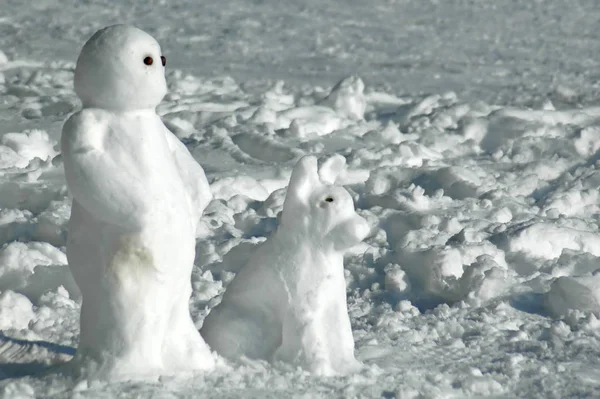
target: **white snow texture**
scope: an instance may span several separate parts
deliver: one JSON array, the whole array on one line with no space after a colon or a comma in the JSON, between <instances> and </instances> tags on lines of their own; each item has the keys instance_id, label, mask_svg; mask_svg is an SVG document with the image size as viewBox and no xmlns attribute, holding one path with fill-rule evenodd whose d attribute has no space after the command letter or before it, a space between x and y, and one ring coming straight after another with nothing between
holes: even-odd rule
<instances>
[{"instance_id":1,"label":"white snow texture","mask_svg":"<svg viewBox=\"0 0 600 399\"><path fill-rule=\"evenodd\" d=\"M211 348L229 359L244 356L254 359L280 360L296 364L318 375L332 375L356 370L360 365L354 356L354 344L346 302L346 285L344 276L343 253L362 241L369 232L369 226L365 219L355 213L352 197L343 187L334 184L345 165L345 157L334 155L323 162L319 169L316 156L304 156L294 168L287 191L280 224L274 234L258 248L227 288L220 304L211 310L204 322L201 332Z\"/></svg>"},{"instance_id":2,"label":"white snow texture","mask_svg":"<svg viewBox=\"0 0 600 399\"><path fill-rule=\"evenodd\" d=\"M47 0L34 2L0 0L0 398L322 398L599 398L600 392L600 142L598 0L531 0L457 1L388 0L222 1ZM371 230L362 242L342 252L345 296L313 286L307 298L316 304L313 315L280 299L279 309L296 310L298 329L289 331L286 350L273 338L237 334L253 325L241 317L239 327L216 331L237 345L249 337L268 359L214 355L215 368L194 370L213 363L198 331L225 308L238 306L233 297L254 289L258 299L248 303L260 315L259 301L283 286L284 279L269 273L294 264L306 272L288 292L300 294L317 275L299 265L318 265L302 255L302 246L275 246L285 229L300 226L304 215L285 192L294 168L304 156L343 156L348 166L338 175L320 170L318 187L329 189L342 184ZM333 317L318 317L327 307L322 298L342 306L345 299L358 369L345 374L308 334L300 343L302 328L323 342L336 334ZM76 65L83 44L100 28L116 23L132 24L149 33L159 44L141 32L118 27L97 35L98 53L92 41ZM258 284L238 284L253 266L267 277ZM260 262L260 258L271 247L280 250L282 262ZM64 154L59 143L65 120L75 113L65 128ZM224 343L219 351L241 352L241 348ZM312 374L308 370L339 374L328 378ZM163 73L158 55L169 59ZM277 316L283 340L283 316Z\"/></svg>"},{"instance_id":3,"label":"white snow texture","mask_svg":"<svg viewBox=\"0 0 600 399\"><path fill-rule=\"evenodd\" d=\"M151 36L133 27L117 25L98 30L84 46L75 69L75 89L85 107L70 117L63 127L62 152L66 178L73 200L67 244L68 263L83 297L80 326L81 332L78 350L73 362L75 366L81 365L96 376L114 378L133 378L157 372L170 373L180 370L211 368L215 361L192 322L188 303L191 293L191 274L194 257L196 228L199 218L212 196L203 170L179 141L163 124L154 109L167 92L160 46ZM151 66L144 62L145 57L153 57Z\"/></svg>"}]
</instances>

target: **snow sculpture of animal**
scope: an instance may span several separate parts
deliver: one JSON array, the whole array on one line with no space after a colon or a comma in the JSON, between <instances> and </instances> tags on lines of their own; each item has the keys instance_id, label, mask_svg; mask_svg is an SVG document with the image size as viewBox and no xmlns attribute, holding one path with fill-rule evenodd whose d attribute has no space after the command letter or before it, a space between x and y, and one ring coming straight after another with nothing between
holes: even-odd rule
<instances>
[{"instance_id":1,"label":"snow sculpture of animal","mask_svg":"<svg viewBox=\"0 0 600 399\"><path fill-rule=\"evenodd\" d=\"M354 355L354 343L347 309L343 259L344 252L364 239L370 230L367 222L355 212L352 198L344 188L333 184L345 165L345 159L338 155L328 159L319 170L315 156L307 156L301 159L294 168L288 188L279 226L272 236L258 248L227 288L220 304L213 308L204 321L201 333L211 348L227 358L245 357L272 360L280 360L297 365L317 374L326 375L350 372L360 366Z\"/></svg>"}]
</instances>

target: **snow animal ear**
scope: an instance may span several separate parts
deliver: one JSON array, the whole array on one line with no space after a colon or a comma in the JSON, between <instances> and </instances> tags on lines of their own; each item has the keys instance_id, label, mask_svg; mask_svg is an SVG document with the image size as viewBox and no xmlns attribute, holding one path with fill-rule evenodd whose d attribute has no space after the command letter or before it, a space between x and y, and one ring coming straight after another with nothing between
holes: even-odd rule
<instances>
[{"instance_id":1,"label":"snow animal ear","mask_svg":"<svg viewBox=\"0 0 600 399\"><path fill-rule=\"evenodd\" d=\"M293 169L287 191L286 200L289 198L306 203L312 191L320 184L319 179L317 163L317 157L310 155L300 159Z\"/></svg>"},{"instance_id":2,"label":"snow animal ear","mask_svg":"<svg viewBox=\"0 0 600 399\"><path fill-rule=\"evenodd\" d=\"M335 184L336 181L340 174L345 170L346 166L346 159L342 155L334 154L329 157L323 162L318 171L319 177L322 183L331 185Z\"/></svg>"}]
</instances>

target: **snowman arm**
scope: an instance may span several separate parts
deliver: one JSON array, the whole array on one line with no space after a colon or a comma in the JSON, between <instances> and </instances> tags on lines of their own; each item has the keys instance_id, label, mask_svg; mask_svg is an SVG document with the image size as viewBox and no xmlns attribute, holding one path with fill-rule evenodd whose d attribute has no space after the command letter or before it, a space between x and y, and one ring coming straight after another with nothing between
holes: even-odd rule
<instances>
[{"instance_id":1,"label":"snowman arm","mask_svg":"<svg viewBox=\"0 0 600 399\"><path fill-rule=\"evenodd\" d=\"M91 115L83 111L73 115L65 124L62 131L61 144L66 179L70 193L79 204L97 219L115 225L131 227L138 227L143 223L140 216L145 214L144 210L148 200L145 189L134 176L130 174L126 168L119 167L101 148L103 133L103 126Z\"/></svg>"},{"instance_id":2,"label":"snowman arm","mask_svg":"<svg viewBox=\"0 0 600 399\"><path fill-rule=\"evenodd\" d=\"M203 169L199 163L195 160L186 147L176 136L165 127L165 132L168 145L172 153L179 172L184 182L200 216L212 198L210 187Z\"/></svg>"}]
</instances>

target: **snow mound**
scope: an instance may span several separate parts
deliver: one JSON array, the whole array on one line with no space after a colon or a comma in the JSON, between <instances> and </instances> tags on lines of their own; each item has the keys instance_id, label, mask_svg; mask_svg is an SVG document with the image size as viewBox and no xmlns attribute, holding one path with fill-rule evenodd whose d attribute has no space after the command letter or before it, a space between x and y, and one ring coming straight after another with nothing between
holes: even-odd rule
<instances>
[{"instance_id":1,"label":"snow mound","mask_svg":"<svg viewBox=\"0 0 600 399\"><path fill-rule=\"evenodd\" d=\"M5 291L0 294L0 330L18 329L27 329L30 322L34 319L35 315L32 307L32 303L24 296L12 291Z\"/></svg>"},{"instance_id":2,"label":"snow mound","mask_svg":"<svg viewBox=\"0 0 600 399\"><path fill-rule=\"evenodd\" d=\"M597 256L600 256L600 237L596 232L581 230L568 226L562 226L556 223L548 222L541 222L523 226L519 226L509 232L503 233L495 241L505 250L512 253L519 253L529 257L545 259L551 259L558 258L565 249L577 250L590 253Z\"/></svg>"},{"instance_id":3,"label":"snow mound","mask_svg":"<svg viewBox=\"0 0 600 399\"><path fill-rule=\"evenodd\" d=\"M47 132L40 130L32 130L21 133L8 133L0 137L0 144L12 149L14 151L25 160L28 162L37 157L44 161L52 158L58 153L54 148L57 143L51 140ZM22 165L16 165L14 166L23 167L27 165Z\"/></svg>"},{"instance_id":4,"label":"snow mound","mask_svg":"<svg viewBox=\"0 0 600 399\"><path fill-rule=\"evenodd\" d=\"M600 316L600 274L596 273L592 275L576 277L565 276L557 278L551 285L550 291L546 295L546 303L549 310L552 314L558 317L567 315L569 311L576 310L584 312L591 312Z\"/></svg>"},{"instance_id":5,"label":"snow mound","mask_svg":"<svg viewBox=\"0 0 600 399\"><path fill-rule=\"evenodd\" d=\"M364 119L364 115L367 103L364 93L364 84L361 78L356 76L352 76L342 80L335 85L327 97L322 102L323 105L329 106L335 110L342 116L354 120L360 120Z\"/></svg>"}]
</instances>

